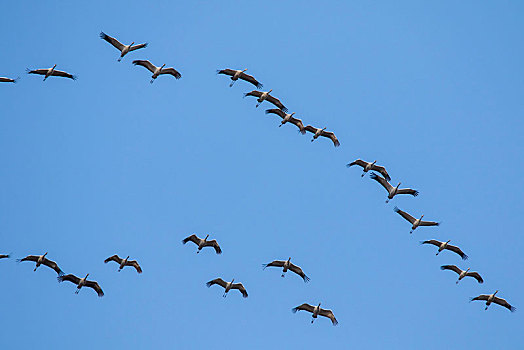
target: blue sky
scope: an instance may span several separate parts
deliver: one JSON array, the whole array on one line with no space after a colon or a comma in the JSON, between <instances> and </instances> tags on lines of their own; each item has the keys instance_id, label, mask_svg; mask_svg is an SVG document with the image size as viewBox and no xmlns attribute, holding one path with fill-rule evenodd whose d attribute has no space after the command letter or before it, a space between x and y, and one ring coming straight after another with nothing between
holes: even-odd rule
<instances>
[{"instance_id":1,"label":"blue sky","mask_svg":"<svg viewBox=\"0 0 524 350\"><path fill-rule=\"evenodd\" d=\"M2 2L0 76L23 77L17 85L0 84L2 107L0 118L0 253L12 253L16 257L47 252L67 273L90 274L107 293L100 299L89 289L75 296L73 284L58 284L53 271L43 268L34 273L32 264L1 260L2 344L5 348L51 347L56 348L198 349L210 347L263 349L320 348L410 349L519 348L524 342L522 315L493 305L486 313L482 303L468 303L469 297L494 291L517 307L524 306L522 215L523 91L522 3L515 1L422 3L418 1L313 2L95 1L81 4L61 1L33 2ZM278 118L263 114L268 102L255 109L256 100L241 97L253 87L240 81L231 89L227 77L215 75L216 68L246 68L305 123L334 130L342 145L336 150L327 138L310 143L311 135L301 137L291 125L278 128ZM394 181L421 191L417 198L397 198L385 205L386 192L356 168L348 169L344 165L358 157L385 165ZM291 308L306 301L332 309L341 324L335 328L324 318L311 325L308 313L291 314ZM130 63L136 58L174 67L182 73L181 81L164 76L149 85L150 73ZM282 280L279 270L261 269L261 264L290 257L312 278L308 285L290 273ZM97 36L101 30L125 42L148 42L150 47L129 54L118 64L118 52ZM191 232L216 238L225 252L220 256L180 244ZM218 287L206 289L205 282L216 277L243 282L250 295L245 300L233 292L224 300ZM409 236L409 224L392 211L395 205L417 216L443 221L439 228L420 228ZM466 263L448 251L436 257L435 250L418 242L433 238L458 244L471 257ZM482 286L469 279L455 285L456 275L438 270L445 263L479 271L486 281ZM24 69L54 66L78 75L78 81L24 75ZM102 260L115 253L137 259L145 272L139 276L130 268L118 273L116 265L105 265Z\"/></svg>"}]
</instances>

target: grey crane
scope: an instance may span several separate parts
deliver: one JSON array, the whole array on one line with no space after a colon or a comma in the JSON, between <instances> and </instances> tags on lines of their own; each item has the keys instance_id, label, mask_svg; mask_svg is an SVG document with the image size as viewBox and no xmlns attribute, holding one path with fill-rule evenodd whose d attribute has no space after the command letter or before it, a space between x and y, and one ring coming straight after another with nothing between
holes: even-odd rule
<instances>
[{"instance_id":1,"label":"grey crane","mask_svg":"<svg viewBox=\"0 0 524 350\"><path fill-rule=\"evenodd\" d=\"M57 65L56 64L52 67L47 69L37 69L33 70L27 69L27 73L29 74L44 75L44 77L43 81L45 81L48 77L53 76L63 77L75 80L78 78L76 76L63 71L60 71L55 69Z\"/></svg>"},{"instance_id":2,"label":"grey crane","mask_svg":"<svg viewBox=\"0 0 524 350\"><path fill-rule=\"evenodd\" d=\"M257 97L257 103L256 107L258 107L262 102L266 100L285 112L289 111L288 110L280 101L280 100L270 95L272 91L272 89L266 92L265 92L254 90L250 92L244 94L244 97L250 96Z\"/></svg>"},{"instance_id":3,"label":"grey crane","mask_svg":"<svg viewBox=\"0 0 524 350\"><path fill-rule=\"evenodd\" d=\"M34 270L35 272L41 264L49 267L55 271L59 276L63 275L63 272L59 267L56 262L53 261L46 258L46 257L48 253L47 251L45 254L37 256L38 255L29 255L24 258L16 260L18 261L16 262L31 261L36 263Z\"/></svg>"},{"instance_id":4,"label":"grey crane","mask_svg":"<svg viewBox=\"0 0 524 350\"><path fill-rule=\"evenodd\" d=\"M457 280L456 283L457 284L465 277L471 277L475 278L481 285L484 282L482 278L478 272L470 272L470 267L466 270L462 270L455 265L442 265L444 266L440 266L441 270L448 270L453 271L459 275Z\"/></svg>"},{"instance_id":5,"label":"grey crane","mask_svg":"<svg viewBox=\"0 0 524 350\"><path fill-rule=\"evenodd\" d=\"M221 278L217 278L215 279L210 281L206 283L206 287L210 287L213 285L218 285L224 288L224 292L223 297L226 297L228 292L232 289L236 289L239 290L243 297L246 298L248 297L248 294L245 288L242 283L234 283L234 279L233 278L231 282L226 282L222 279Z\"/></svg>"},{"instance_id":6,"label":"grey crane","mask_svg":"<svg viewBox=\"0 0 524 350\"><path fill-rule=\"evenodd\" d=\"M285 273L289 270L300 276L303 280L307 283L310 279L303 271L300 267L290 262L291 258L290 256L287 261L279 260L275 260L267 264L263 264L263 269L267 268L268 267L282 267L283 271L281 277L285 277Z\"/></svg>"},{"instance_id":7,"label":"grey crane","mask_svg":"<svg viewBox=\"0 0 524 350\"><path fill-rule=\"evenodd\" d=\"M104 260L104 263L109 263L107 262L113 261L119 264L119 267L118 272L119 272L126 266L130 266L134 267L139 274L143 272L139 264L136 260L129 260L129 256L128 256L124 259L121 258L116 254Z\"/></svg>"},{"instance_id":8,"label":"grey crane","mask_svg":"<svg viewBox=\"0 0 524 350\"><path fill-rule=\"evenodd\" d=\"M150 82L152 84L156 78L160 75L168 74L173 76L177 79L181 79L181 75L178 71L171 67L169 68L165 68L164 69L165 65L164 63L161 67L154 66L150 61L146 60L135 60L132 62L134 65L138 65L144 67L150 71L152 74L153 72L152 78Z\"/></svg>"},{"instance_id":9,"label":"grey crane","mask_svg":"<svg viewBox=\"0 0 524 350\"><path fill-rule=\"evenodd\" d=\"M275 114L282 118L282 120L279 126L280 127L288 122L292 124L293 124L299 128L300 133L305 134L305 129L303 124L301 120L293 117L294 113L296 112L289 114L279 109L268 109L264 112L267 114Z\"/></svg>"},{"instance_id":10,"label":"grey crane","mask_svg":"<svg viewBox=\"0 0 524 350\"><path fill-rule=\"evenodd\" d=\"M213 247L215 250L216 254L220 254L223 252L222 251L219 245L216 240L207 240L209 236L209 234L203 239L199 238L194 234L192 235L187 237L182 240L182 243L185 244L190 241L197 245L198 246L197 253L199 253L203 247Z\"/></svg>"},{"instance_id":11,"label":"grey crane","mask_svg":"<svg viewBox=\"0 0 524 350\"><path fill-rule=\"evenodd\" d=\"M314 134L312 139L311 142L312 142L321 136L331 139L335 147L341 146L340 145L340 143L337 138L333 132L325 131L326 127L322 129L314 127L310 125L305 126L305 130Z\"/></svg>"},{"instance_id":12,"label":"grey crane","mask_svg":"<svg viewBox=\"0 0 524 350\"><path fill-rule=\"evenodd\" d=\"M376 159L372 162L367 162L360 159L358 159L346 165L347 167L351 167L355 165L357 165L363 168L363 172L360 177L364 177L365 173L366 173L371 170L379 172L387 181L391 181L391 179L385 168L386 167L376 165Z\"/></svg>"},{"instance_id":13,"label":"grey crane","mask_svg":"<svg viewBox=\"0 0 524 350\"><path fill-rule=\"evenodd\" d=\"M314 321L319 315L325 317L329 318L335 327L338 323L332 311L328 309L324 309L320 307L321 303L318 304L318 306L313 306L309 304L305 303L303 304L298 306L292 309L292 312L295 313L301 310L306 311L312 313L312 318L311 323L315 322Z\"/></svg>"},{"instance_id":14,"label":"grey crane","mask_svg":"<svg viewBox=\"0 0 524 350\"><path fill-rule=\"evenodd\" d=\"M468 257L459 247L455 246L449 244L450 240L446 241L448 242L443 242L436 240L433 239L431 240L422 241L421 244L430 244L438 247L438 251L437 251L436 255L439 255L440 252L444 250L449 250L456 253L456 254L460 255L463 260L467 260L469 258Z\"/></svg>"},{"instance_id":15,"label":"grey crane","mask_svg":"<svg viewBox=\"0 0 524 350\"><path fill-rule=\"evenodd\" d=\"M370 175L371 179L375 180L376 181L380 184L387 190L388 194L388 196L386 202L387 203L397 195L406 194L407 194L411 195L415 197L420 193L416 190L409 188L399 188L401 184L400 181L396 187L394 187L384 178L372 172Z\"/></svg>"},{"instance_id":16,"label":"grey crane","mask_svg":"<svg viewBox=\"0 0 524 350\"><path fill-rule=\"evenodd\" d=\"M493 303L500 305L506 308L512 312L513 312L517 309L515 307L511 305L504 299L495 296L498 292L498 290L496 290L493 294L487 295L480 295L476 297L470 299L470 301L478 301L476 300L486 301L486 305L485 310L487 310L490 304Z\"/></svg>"},{"instance_id":17,"label":"grey crane","mask_svg":"<svg viewBox=\"0 0 524 350\"><path fill-rule=\"evenodd\" d=\"M395 207L394 210L397 213L413 225L412 226L410 233L411 234L417 227L422 226L439 226L440 224L441 223L430 221L423 221L422 219L424 216L423 214L420 218L420 219L416 219L408 213L401 210L397 207Z\"/></svg>"},{"instance_id":18,"label":"grey crane","mask_svg":"<svg viewBox=\"0 0 524 350\"><path fill-rule=\"evenodd\" d=\"M59 282L68 281L76 285L77 287L75 294L78 294L81 288L85 286L86 287L91 288L95 291L96 291L98 296L100 297L104 296L104 293L99 285L96 281L93 281L87 280L88 274L83 278L80 278L72 274L68 274L68 275L59 276L58 279Z\"/></svg>"},{"instance_id":19,"label":"grey crane","mask_svg":"<svg viewBox=\"0 0 524 350\"><path fill-rule=\"evenodd\" d=\"M119 63L125 55L132 51L147 47L149 43L144 43L136 45L135 46L133 41L130 45L125 45L121 43L115 38L108 35L103 32L100 33L100 38L106 41L120 51L120 56L118 59Z\"/></svg>"},{"instance_id":20,"label":"grey crane","mask_svg":"<svg viewBox=\"0 0 524 350\"><path fill-rule=\"evenodd\" d=\"M240 70L227 69L223 69L221 70L217 70L217 74L222 74L227 75L231 77L231 82L229 86L232 87L237 80L240 79L248 82L260 89L264 86L252 76L245 73L248 69Z\"/></svg>"}]
</instances>

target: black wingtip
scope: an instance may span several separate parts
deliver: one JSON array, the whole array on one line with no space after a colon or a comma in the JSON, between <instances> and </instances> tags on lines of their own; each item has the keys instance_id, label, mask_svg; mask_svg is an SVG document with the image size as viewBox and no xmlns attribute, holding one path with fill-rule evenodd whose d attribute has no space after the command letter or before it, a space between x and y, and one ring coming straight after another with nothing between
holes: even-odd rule
<instances>
[{"instance_id":1,"label":"black wingtip","mask_svg":"<svg viewBox=\"0 0 524 350\"><path fill-rule=\"evenodd\" d=\"M375 180L379 178L379 177L376 173L372 172L370 174L370 178ZM395 208L397 208L396 206Z\"/></svg>"},{"instance_id":2,"label":"black wingtip","mask_svg":"<svg viewBox=\"0 0 524 350\"><path fill-rule=\"evenodd\" d=\"M441 270L445 270L446 268L446 266L440 266L440 267Z\"/></svg>"},{"instance_id":3,"label":"black wingtip","mask_svg":"<svg viewBox=\"0 0 524 350\"><path fill-rule=\"evenodd\" d=\"M394 210L397 214L400 210L396 205L394 208Z\"/></svg>"},{"instance_id":4,"label":"black wingtip","mask_svg":"<svg viewBox=\"0 0 524 350\"><path fill-rule=\"evenodd\" d=\"M58 273L58 275L59 277L64 276L64 273L61 269Z\"/></svg>"},{"instance_id":5,"label":"black wingtip","mask_svg":"<svg viewBox=\"0 0 524 350\"><path fill-rule=\"evenodd\" d=\"M305 283L308 283L310 280L311 279L307 276L303 276L305 277L303 279Z\"/></svg>"},{"instance_id":6,"label":"black wingtip","mask_svg":"<svg viewBox=\"0 0 524 350\"><path fill-rule=\"evenodd\" d=\"M414 197L417 197L419 195L419 191L415 190L413 194Z\"/></svg>"},{"instance_id":7,"label":"black wingtip","mask_svg":"<svg viewBox=\"0 0 524 350\"><path fill-rule=\"evenodd\" d=\"M75 81L79 78L78 77L77 75L72 75L71 79Z\"/></svg>"},{"instance_id":8,"label":"black wingtip","mask_svg":"<svg viewBox=\"0 0 524 350\"><path fill-rule=\"evenodd\" d=\"M258 83L260 84L255 85L258 89L262 89L263 88L263 84Z\"/></svg>"},{"instance_id":9,"label":"black wingtip","mask_svg":"<svg viewBox=\"0 0 524 350\"><path fill-rule=\"evenodd\" d=\"M468 255L464 254L461 256L463 260L467 260L469 258Z\"/></svg>"},{"instance_id":10,"label":"black wingtip","mask_svg":"<svg viewBox=\"0 0 524 350\"><path fill-rule=\"evenodd\" d=\"M510 306L509 310L512 312L514 312L518 309L516 307L512 306Z\"/></svg>"},{"instance_id":11,"label":"black wingtip","mask_svg":"<svg viewBox=\"0 0 524 350\"><path fill-rule=\"evenodd\" d=\"M210 281L211 282L207 282L206 285L208 287L212 286L213 283Z\"/></svg>"},{"instance_id":12,"label":"black wingtip","mask_svg":"<svg viewBox=\"0 0 524 350\"><path fill-rule=\"evenodd\" d=\"M287 113L288 112L288 108L284 107L282 107L281 110Z\"/></svg>"},{"instance_id":13,"label":"black wingtip","mask_svg":"<svg viewBox=\"0 0 524 350\"><path fill-rule=\"evenodd\" d=\"M290 310L294 313L295 313L299 310L297 309L299 308L295 307Z\"/></svg>"},{"instance_id":14,"label":"black wingtip","mask_svg":"<svg viewBox=\"0 0 524 350\"><path fill-rule=\"evenodd\" d=\"M60 283L64 281L63 275L61 275L57 277L58 282Z\"/></svg>"}]
</instances>

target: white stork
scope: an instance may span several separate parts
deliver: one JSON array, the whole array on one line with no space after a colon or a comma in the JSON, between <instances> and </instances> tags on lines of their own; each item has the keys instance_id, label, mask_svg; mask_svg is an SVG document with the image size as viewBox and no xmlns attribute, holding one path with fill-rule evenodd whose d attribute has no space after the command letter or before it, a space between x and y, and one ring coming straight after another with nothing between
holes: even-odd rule
<instances>
[{"instance_id":1,"label":"white stork","mask_svg":"<svg viewBox=\"0 0 524 350\"><path fill-rule=\"evenodd\" d=\"M95 281L91 281L87 280L88 274L83 278L80 278L72 274L68 274L68 275L59 276L58 279L59 282L67 281L71 282L77 286L77 288L74 294L78 294L81 288L85 286L86 287L91 288L95 291L96 291L98 296L100 297L104 296L104 294L101 288L97 282Z\"/></svg>"},{"instance_id":2,"label":"white stork","mask_svg":"<svg viewBox=\"0 0 524 350\"><path fill-rule=\"evenodd\" d=\"M306 303L305 303L292 309L292 312L295 313L298 311L303 310L312 313L312 318L311 323L315 322L314 321L319 315L322 316L329 318L335 327L338 323L332 311L328 309L323 309L320 307L321 303L318 304L318 306L313 306Z\"/></svg>"},{"instance_id":3,"label":"white stork","mask_svg":"<svg viewBox=\"0 0 524 350\"><path fill-rule=\"evenodd\" d=\"M27 73L30 74L44 75L44 77L43 81L44 81L50 76L55 76L68 78L74 80L78 79L77 78L76 76L63 71L56 70L56 63L53 67L46 69L39 69L33 70L27 69Z\"/></svg>"},{"instance_id":4,"label":"white stork","mask_svg":"<svg viewBox=\"0 0 524 350\"><path fill-rule=\"evenodd\" d=\"M119 264L119 267L118 272L119 272L126 266L130 266L134 267L139 274L143 272L140 266L136 260L129 260L129 256L128 256L124 259L121 258L116 254L104 260L104 263L109 263L107 262L113 261Z\"/></svg>"},{"instance_id":5,"label":"white stork","mask_svg":"<svg viewBox=\"0 0 524 350\"><path fill-rule=\"evenodd\" d=\"M245 73L246 69L242 70L224 69L222 70L217 70L217 74L222 74L230 76L232 81L229 86L232 87L237 80L240 79L248 82L260 89L264 86L259 82L252 76Z\"/></svg>"},{"instance_id":6,"label":"white stork","mask_svg":"<svg viewBox=\"0 0 524 350\"><path fill-rule=\"evenodd\" d=\"M303 124L301 120L293 117L294 113L296 112L289 114L285 112L280 109L268 109L264 112L267 114L275 114L282 118L282 120L279 126L280 127L288 122L298 127L301 134L305 134L305 129Z\"/></svg>"},{"instance_id":7,"label":"white stork","mask_svg":"<svg viewBox=\"0 0 524 350\"><path fill-rule=\"evenodd\" d=\"M420 219L415 219L414 217L407 213L401 210L397 207L395 207L394 210L397 213L413 225L412 226L410 233L411 234L417 227L422 226L439 226L440 224L441 223L430 221L423 221L422 219L424 216L423 214L420 218Z\"/></svg>"},{"instance_id":8,"label":"white stork","mask_svg":"<svg viewBox=\"0 0 524 350\"><path fill-rule=\"evenodd\" d=\"M125 45L121 43L115 38L112 37L108 35L103 32L100 33L100 38L106 41L120 51L120 56L118 59L119 63L125 55L130 52L133 51L143 48L147 47L148 43L139 44L135 46L133 41L130 45Z\"/></svg>"},{"instance_id":9,"label":"white stork","mask_svg":"<svg viewBox=\"0 0 524 350\"><path fill-rule=\"evenodd\" d=\"M439 255L440 252L444 250L449 250L454 252L459 255L460 255L463 260L467 260L469 258L468 257L459 247L455 246L449 244L450 240L446 241L448 242L443 242L436 240L433 239L431 240L422 241L421 244L431 244L438 247L438 251L437 251L436 255Z\"/></svg>"},{"instance_id":10,"label":"white stork","mask_svg":"<svg viewBox=\"0 0 524 350\"><path fill-rule=\"evenodd\" d=\"M476 297L470 299L470 301L475 301L477 300L486 301L486 305L485 310L487 310L490 304L493 303L500 305L506 308L512 312L513 312L517 309L515 307L510 305L506 300L495 296L498 292L498 290L496 290L493 294L487 295L480 295Z\"/></svg>"},{"instance_id":11,"label":"white stork","mask_svg":"<svg viewBox=\"0 0 524 350\"><path fill-rule=\"evenodd\" d=\"M285 277L285 273L289 270L300 276L303 280L307 283L310 279L303 271L300 267L290 262L291 258L290 256L287 261L275 260L267 264L263 264L263 269L264 269L268 267L282 267L283 271L281 277Z\"/></svg>"},{"instance_id":12,"label":"white stork","mask_svg":"<svg viewBox=\"0 0 524 350\"><path fill-rule=\"evenodd\" d=\"M197 253L199 253L202 248L207 247L213 247L215 250L216 254L220 254L223 252L222 251L219 245L216 240L207 240L209 236L209 234L203 239L199 238L194 234L190 236L189 236L182 240L182 243L185 244L190 241L197 245L198 246Z\"/></svg>"},{"instance_id":13,"label":"white stork","mask_svg":"<svg viewBox=\"0 0 524 350\"><path fill-rule=\"evenodd\" d=\"M258 107L262 102L266 100L285 112L289 111L288 110L280 101L280 100L270 95L272 91L272 89L266 92L265 92L254 90L250 92L244 94L244 97L250 96L257 97L257 103L256 107Z\"/></svg>"},{"instance_id":14,"label":"white stork","mask_svg":"<svg viewBox=\"0 0 524 350\"><path fill-rule=\"evenodd\" d=\"M35 262L36 264L34 271L36 271L40 265L44 265L49 267L55 271L59 276L63 275L63 272L59 267L56 262L50 260L46 258L47 252L45 254L38 256L33 255L29 255L22 259L18 259L17 262L30 261Z\"/></svg>"},{"instance_id":15,"label":"white stork","mask_svg":"<svg viewBox=\"0 0 524 350\"><path fill-rule=\"evenodd\" d=\"M366 173L371 170L379 172L387 181L391 181L391 179L385 168L386 167L376 165L376 160L371 163L369 162L364 161L360 159L358 159L346 165L347 167L351 167L352 166L357 165L363 168L363 172L360 177L364 177L365 173Z\"/></svg>"},{"instance_id":16,"label":"white stork","mask_svg":"<svg viewBox=\"0 0 524 350\"><path fill-rule=\"evenodd\" d=\"M470 272L470 267L466 270L462 270L455 265L442 265L444 266L440 266L441 270L448 270L453 271L459 275L458 279L456 282L456 284L465 277L471 277L475 278L480 284L484 283L482 278L478 272Z\"/></svg>"},{"instance_id":17,"label":"white stork","mask_svg":"<svg viewBox=\"0 0 524 350\"><path fill-rule=\"evenodd\" d=\"M388 196L386 202L387 203L397 195L402 194L407 194L411 195L415 197L420 193L416 190L409 188L399 188L401 184L400 181L396 187L394 187L384 178L372 172L370 175L371 179L375 180L376 181L380 184L387 190L388 194Z\"/></svg>"},{"instance_id":18,"label":"white stork","mask_svg":"<svg viewBox=\"0 0 524 350\"><path fill-rule=\"evenodd\" d=\"M132 62L134 65L138 65L144 67L153 73L152 78L150 82L152 84L156 78L160 75L167 74L174 76L177 80L181 78L181 74L173 68L165 68L164 69L165 65L164 63L161 67L154 66L150 61L146 60L135 60Z\"/></svg>"},{"instance_id":19,"label":"white stork","mask_svg":"<svg viewBox=\"0 0 524 350\"><path fill-rule=\"evenodd\" d=\"M234 279L230 282L226 282L222 279L221 278L217 278L215 279L210 281L206 283L206 287L210 287L213 285L218 285L224 288L225 290L223 296L224 297L226 297L228 292L232 289L236 289L240 291L243 297L246 298L248 297L248 294L245 288L242 284L243 283L233 283Z\"/></svg>"},{"instance_id":20,"label":"white stork","mask_svg":"<svg viewBox=\"0 0 524 350\"><path fill-rule=\"evenodd\" d=\"M320 136L326 137L331 139L334 144L335 148L336 147L340 146L340 143L334 133L332 132L325 131L326 128L321 129L314 127L310 125L305 126L305 130L310 132L314 134L312 139L311 142L315 140Z\"/></svg>"}]
</instances>

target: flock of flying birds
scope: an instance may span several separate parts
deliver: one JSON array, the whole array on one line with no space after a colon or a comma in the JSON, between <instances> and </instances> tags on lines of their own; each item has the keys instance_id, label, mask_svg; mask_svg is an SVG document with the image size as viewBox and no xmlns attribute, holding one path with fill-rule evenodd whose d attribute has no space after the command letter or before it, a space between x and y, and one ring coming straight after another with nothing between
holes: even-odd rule
<instances>
[{"instance_id":1,"label":"flock of flying birds","mask_svg":"<svg viewBox=\"0 0 524 350\"><path fill-rule=\"evenodd\" d=\"M302 135L308 132L313 134L312 142L321 136L331 139L336 148L340 143L334 133L310 125L304 126L301 120L294 117L295 113L288 113L288 110L280 100L270 94L272 90L265 92L254 90L244 94L244 97L250 96L258 98L256 107L266 101L278 108L268 109L264 113L277 115L282 119L279 127L289 122L297 127ZM390 184L391 178L383 166L376 165L376 161L368 162L358 159L346 165L350 167L357 165L363 169L362 177L371 170L370 177L381 185L388 193L386 203L398 195L408 195L417 196L419 191L409 188L400 188L401 182L394 187ZM92 288L101 297L105 294L98 283L87 279L89 274L82 278L72 274L65 275L56 262L47 258L47 252L43 255L29 255L17 262L31 261L36 264L34 271L40 266L44 265L54 270L58 275L58 282L68 281L76 285L75 293L79 293L82 287ZM171 75L177 79L181 79L181 74L173 68L165 68L165 64L159 67L146 60L134 60L132 64L144 67L152 73L150 84L161 75ZM318 316L329 318L334 326L339 323L331 310L322 308L320 303L316 306L305 303L292 309L293 313L302 310L312 313L312 324ZM101 32L99 36L120 51L119 62L130 52L147 47L147 43L137 45L133 42L126 46L113 37ZM242 70L222 69L216 73L229 76L231 80L230 87L239 79L252 84L258 89L262 89L262 84L252 76L245 73L247 69ZM286 260L276 260L262 266L267 267L277 267L282 268L282 278L288 270L298 275L307 283L310 279L300 267L292 263L290 258ZM249 296L243 283L226 282L221 278L217 278L205 283L209 287L217 285L224 289L223 297L226 297L228 292L235 289L239 291L245 299ZM216 240L208 240L209 234L204 238L200 238L194 234L182 240L183 245L192 241L197 247L197 254L205 247L213 247L217 255L221 254L222 250ZM423 220L424 215L417 219L408 213L395 207L394 211L401 216L411 224L411 233L420 226L438 226L439 222ZM443 242L433 239L420 242L423 244L430 244L438 247L437 255L444 250L448 250L457 254L465 261L468 257L459 247L449 244L450 240ZM44 75L44 82L49 76L63 77L76 80L76 76L56 69L56 64L52 68L27 70L28 74ZM470 268L463 270L454 265L443 265L440 269L454 271L458 276L457 284L465 277L475 278L479 283L483 283L483 279L478 272L471 272ZM496 296L498 290L492 294L480 295L470 300L486 301L486 311L491 303L500 305L512 311L516 310L507 301ZM129 260L129 255L124 259L114 255L104 260L105 264L112 261L119 265L118 272L127 266L133 267L138 273L142 273L142 268L136 260ZM15 79L0 77L0 82L16 83L19 78ZM10 255L0 255L0 259L9 258Z\"/></svg>"}]
</instances>

